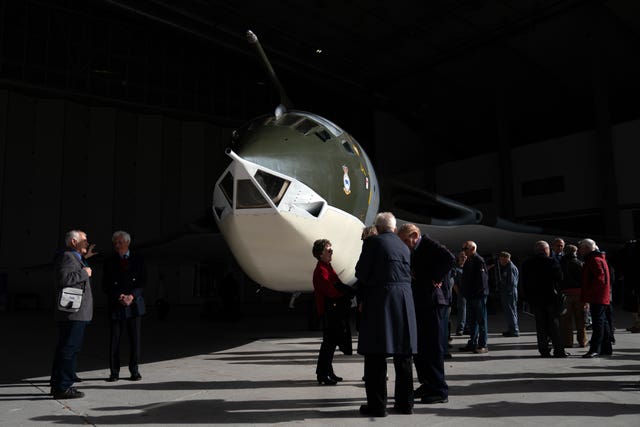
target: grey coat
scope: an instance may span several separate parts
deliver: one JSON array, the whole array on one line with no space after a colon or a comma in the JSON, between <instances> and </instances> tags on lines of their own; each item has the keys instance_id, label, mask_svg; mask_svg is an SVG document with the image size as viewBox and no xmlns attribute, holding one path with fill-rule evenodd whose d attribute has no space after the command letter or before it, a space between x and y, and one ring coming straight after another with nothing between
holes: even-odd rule
<instances>
[{"instance_id":1,"label":"grey coat","mask_svg":"<svg viewBox=\"0 0 640 427\"><path fill-rule=\"evenodd\" d=\"M359 289L362 300L362 309L358 343L358 353L363 354L408 355L417 353L416 320L414 304L411 287L410 251L395 233L384 233L365 239L362 252L356 267L356 276L360 282Z\"/></svg>"},{"instance_id":2,"label":"grey coat","mask_svg":"<svg viewBox=\"0 0 640 427\"><path fill-rule=\"evenodd\" d=\"M86 266L80 260L76 251L69 249L63 252L56 260L55 267L56 301L55 319L58 321L91 321L93 314L93 300L92 295L91 282L87 272L82 269ZM74 313L70 313L57 310L57 300L60 289L64 287L73 287L82 289L84 284L84 293L79 311Z\"/></svg>"}]
</instances>

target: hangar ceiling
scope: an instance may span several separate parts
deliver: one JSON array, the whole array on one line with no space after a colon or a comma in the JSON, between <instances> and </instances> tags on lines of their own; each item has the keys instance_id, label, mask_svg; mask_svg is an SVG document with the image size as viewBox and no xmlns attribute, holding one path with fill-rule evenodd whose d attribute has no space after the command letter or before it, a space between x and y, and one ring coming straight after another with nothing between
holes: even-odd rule
<instances>
[{"instance_id":1,"label":"hangar ceiling","mask_svg":"<svg viewBox=\"0 0 640 427\"><path fill-rule=\"evenodd\" d=\"M54 5L57 11L73 9L75 14L127 22L142 34L152 31L168 39L187 35L194 45L180 48L196 51L203 61L216 52L229 52L228 67L240 57L253 61L243 35L248 28L257 33L265 49L297 107L325 113L341 101L336 99L336 93L358 102L354 109L370 107L391 113L431 141L442 142L441 161L497 150L500 138L513 146L594 128L597 119L616 123L640 117L640 55L640 3L621 0L441 0L418 2L369 0L257 1L213 0L93 0L82 6L66 0L30 1L30 9ZM255 113L246 109L242 111L219 111L212 113L243 120ZM257 98L265 104L274 102L275 96L252 90L242 96ZM264 80L259 69L241 78ZM130 51L121 61L136 57ZM115 45L116 34L108 40Z\"/></svg>"}]
</instances>

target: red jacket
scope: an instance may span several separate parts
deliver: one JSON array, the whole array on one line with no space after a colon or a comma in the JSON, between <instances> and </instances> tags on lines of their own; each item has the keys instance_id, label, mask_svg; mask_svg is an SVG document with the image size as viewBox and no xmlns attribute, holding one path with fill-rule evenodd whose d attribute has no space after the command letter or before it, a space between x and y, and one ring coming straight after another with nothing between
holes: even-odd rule
<instances>
[{"instance_id":1,"label":"red jacket","mask_svg":"<svg viewBox=\"0 0 640 427\"><path fill-rule=\"evenodd\" d=\"M319 315L323 315L325 310L324 305L325 297L332 298L338 298L343 296L343 293L338 290L335 286L340 280L331 265L331 264L320 261L319 260L313 274L313 285L317 311Z\"/></svg>"},{"instance_id":2,"label":"red jacket","mask_svg":"<svg viewBox=\"0 0 640 427\"><path fill-rule=\"evenodd\" d=\"M610 304L611 289L610 280L609 268L605 258L605 254L598 251L593 251L585 257L585 260L582 273L582 301L588 303L608 305Z\"/></svg>"}]
</instances>

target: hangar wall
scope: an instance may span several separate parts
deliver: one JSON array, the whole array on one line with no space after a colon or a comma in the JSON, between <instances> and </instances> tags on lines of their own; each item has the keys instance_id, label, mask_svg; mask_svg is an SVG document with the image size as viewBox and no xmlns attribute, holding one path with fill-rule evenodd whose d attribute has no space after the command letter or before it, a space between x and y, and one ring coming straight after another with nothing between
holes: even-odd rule
<instances>
[{"instance_id":1,"label":"hangar wall","mask_svg":"<svg viewBox=\"0 0 640 427\"><path fill-rule=\"evenodd\" d=\"M182 121L160 115L139 114L116 108L92 107L61 99L40 99L2 89L0 98L0 272L7 272L10 294L39 295L39 305L48 306L53 300L51 262L56 251L63 246L64 233L71 228L84 229L102 254L112 253L110 238L113 231L123 229L131 233L136 246L160 244L188 233L186 226L209 215L213 185L228 161L223 154L230 130L209 123ZM193 289L197 274L195 263L178 257L165 257L160 261L149 263L150 281L155 287L145 291L150 301L166 292L177 303L194 303ZM102 259L93 263L94 283L100 284ZM103 304L99 290L96 303Z\"/></svg>"},{"instance_id":2,"label":"hangar wall","mask_svg":"<svg viewBox=\"0 0 640 427\"><path fill-rule=\"evenodd\" d=\"M510 152L513 170L514 210L517 221L594 235L604 235L604 225L602 215L602 184L600 180L600 166L595 131L587 131L513 148ZM614 164L609 166L615 170L617 180L618 212L623 237L632 238L640 233L639 213L640 209L640 193L637 189L637 182L633 178L637 168L638 148L637 142L640 138L640 119L612 126ZM488 195L487 200L471 204L486 212L501 215L495 210L499 196L499 174L495 173L498 163L498 153L437 165L437 192L443 195L452 195L483 191ZM459 177L462 170L469 179L462 181Z\"/></svg>"}]
</instances>

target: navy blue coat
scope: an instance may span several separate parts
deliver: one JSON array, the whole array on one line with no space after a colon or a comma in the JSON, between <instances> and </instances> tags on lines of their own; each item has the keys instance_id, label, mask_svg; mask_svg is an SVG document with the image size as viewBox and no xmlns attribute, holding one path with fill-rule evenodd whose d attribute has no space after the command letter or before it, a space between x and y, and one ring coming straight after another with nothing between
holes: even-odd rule
<instances>
[{"instance_id":1,"label":"navy blue coat","mask_svg":"<svg viewBox=\"0 0 640 427\"><path fill-rule=\"evenodd\" d=\"M463 266L463 272L461 280L462 294L466 299L472 299L481 297L489 294L488 275L486 264L483 258L476 253L466 260Z\"/></svg>"},{"instance_id":2,"label":"navy blue coat","mask_svg":"<svg viewBox=\"0 0 640 427\"><path fill-rule=\"evenodd\" d=\"M416 318L411 286L410 259L410 251L395 233L388 232L365 239L361 255L356 267L356 276L360 282L359 289L362 300L362 309L358 341L358 353L368 355L408 355L417 353Z\"/></svg>"},{"instance_id":3,"label":"navy blue coat","mask_svg":"<svg viewBox=\"0 0 640 427\"><path fill-rule=\"evenodd\" d=\"M140 316L146 313L146 309L143 294L143 288L147 279L147 274L143 258L141 256L131 253L128 260L122 260L118 254L114 254L105 260L104 265L102 288L107 295L109 317L114 320ZM133 302L128 306L124 306L119 303L119 296L122 294L128 295L130 294L134 296Z\"/></svg>"},{"instance_id":4,"label":"navy blue coat","mask_svg":"<svg viewBox=\"0 0 640 427\"><path fill-rule=\"evenodd\" d=\"M438 305L449 305L450 301L450 294L449 273L455 262L455 258L449 250L438 242L431 239L427 236L423 235L411 256L411 262L414 279L413 284L413 293L416 310L424 308L432 308ZM433 282L442 282L442 287L436 287L433 286Z\"/></svg>"}]
</instances>

